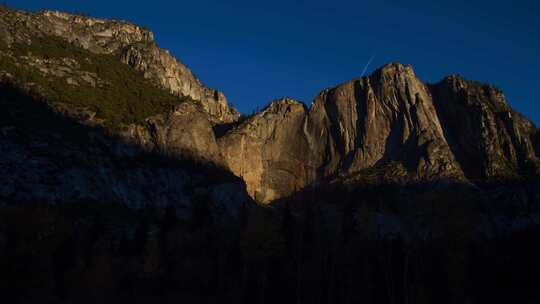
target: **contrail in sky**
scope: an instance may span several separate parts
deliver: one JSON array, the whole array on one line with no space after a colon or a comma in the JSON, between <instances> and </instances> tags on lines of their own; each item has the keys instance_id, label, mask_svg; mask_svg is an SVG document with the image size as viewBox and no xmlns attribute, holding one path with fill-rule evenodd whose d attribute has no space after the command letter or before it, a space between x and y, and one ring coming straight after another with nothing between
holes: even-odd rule
<instances>
[{"instance_id":1,"label":"contrail in sky","mask_svg":"<svg viewBox=\"0 0 540 304\"><path fill-rule=\"evenodd\" d=\"M370 58L363 70L361 76L359 77L363 77L367 70L370 64L371 64L375 57L375 54L373 54Z\"/></svg>"}]
</instances>

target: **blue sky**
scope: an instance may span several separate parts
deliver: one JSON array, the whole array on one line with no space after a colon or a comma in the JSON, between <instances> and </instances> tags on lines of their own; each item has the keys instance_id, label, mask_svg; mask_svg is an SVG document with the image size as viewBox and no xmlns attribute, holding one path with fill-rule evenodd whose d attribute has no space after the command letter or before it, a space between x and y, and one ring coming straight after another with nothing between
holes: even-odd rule
<instances>
[{"instance_id":1,"label":"blue sky","mask_svg":"<svg viewBox=\"0 0 540 304\"><path fill-rule=\"evenodd\" d=\"M319 91L359 76L371 56L375 56L368 72L388 62L396 61L413 65L420 78L427 82L437 82L445 75L458 73L467 78L492 83L502 88L513 107L540 125L540 91L537 83L540 78L540 1L413 1L339 1L294 1L290 0L256 1L213 1L209 0L187 1L133 1L13 0L4 2L17 8L35 10L46 8L86 13L94 16L128 20L148 27L153 31L160 46L169 50L192 70L205 84L223 91L231 103L245 114L263 106L273 99L286 96L296 98L308 104Z\"/></svg>"}]
</instances>

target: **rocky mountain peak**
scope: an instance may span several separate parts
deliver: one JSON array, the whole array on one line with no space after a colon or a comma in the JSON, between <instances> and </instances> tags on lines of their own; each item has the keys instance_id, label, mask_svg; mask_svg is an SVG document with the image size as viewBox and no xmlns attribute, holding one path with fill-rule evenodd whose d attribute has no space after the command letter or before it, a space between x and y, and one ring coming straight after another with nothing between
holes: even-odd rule
<instances>
[{"instance_id":1,"label":"rocky mountain peak","mask_svg":"<svg viewBox=\"0 0 540 304\"><path fill-rule=\"evenodd\" d=\"M379 75L390 76L404 74L406 74L411 76L415 76L415 74L414 70L412 66L408 64L404 64L397 62L390 62L392 63L388 63L377 69L373 72L373 76Z\"/></svg>"},{"instance_id":2,"label":"rocky mountain peak","mask_svg":"<svg viewBox=\"0 0 540 304\"><path fill-rule=\"evenodd\" d=\"M97 53L115 53L125 46L136 43L154 43L153 33L148 30L136 25L123 21L109 20L77 15L56 11L43 11L35 13L4 9L0 12L3 23L4 34L8 35L6 40L21 41L27 43L31 43L32 36L53 36L60 37L79 46Z\"/></svg>"},{"instance_id":3,"label":"rocky mountain peak","mask_svg":"<svg viewBox=\"0 0 540 304\"><path fill-rule=\"evenodd\" d=\"M511 109L507 102L506 98L500 89L493 85L482 83L481 82L468 80L458 74L454 74L446 77L434 86L444 87L458 94L466 95L465 101L472 104L476 104L480 106L483 104L492 106L496 111L511 111Z\"/></svg>"},{"instance_id":4,"label":"rocky mountain peak","mask_svg":"<svg viewBox=\"0 0 540 304\"><path fill-rule=\"evenodd\" d=\"M63 32L71 30L75 36L78 34L83 37L82 33L86 32L91 34L94 38L110 38L113 40L119 41L126 45L139 42L143 42L150 43L154 42L154 36L152 32L139 26L125 21L109 20L65 13L66 12L52 11L45 10L37 13L38 19L42 19L42 23L49 23L50 27L49 32L55 35L63 36L67 35Z\"/></svg>"},{"instance_id":5,"label":"rocky mountain peak","mask_svg":"<svg viewBox=\"0 0 540 304\"><path fill-rule=\"evenodd\" d=\"M260 114L264 115L265 113L280 114L284 114L288 112L295 111L305 111L306 109L304 104L294 99L286 97L286 98L277 99L272 101L262 110L261 110Z\"/></svg>"}]
</instances>

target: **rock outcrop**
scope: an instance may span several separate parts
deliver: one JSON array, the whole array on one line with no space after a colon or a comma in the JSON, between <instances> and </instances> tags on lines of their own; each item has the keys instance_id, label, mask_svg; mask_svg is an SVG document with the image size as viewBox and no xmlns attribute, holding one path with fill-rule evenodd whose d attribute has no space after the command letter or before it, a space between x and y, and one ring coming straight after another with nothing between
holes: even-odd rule
<instances>
[{"instance_id":1,"label":"rock outcrop","mask_svg":"<svg viewBox=\"0 0 540 304\"><path fill-rule=\"evenodd\" d=\"M291 99L283 99L274 101L260 112L253 115L237 127L231 130L224 136L218 139L220 148L229 168L237 175L242 177L247 185L248 193L259 202L270 202L275 199L299 190L311 180L310 160L311 152L304 136L304 125L306 114L306 109L304 105Z\"/></svg>"},{"instance_id":2,"label":"rock outcrop","mask_svg":"<svg viewBox=\"0 0 540 304\"><path fill-rule=\"evenodd\" d=\"M535 126L529 121L510 107L501 91L492 86L465 80L458 76L450 76L431 87L438 113L444 123L444 129L456 158L460 163L467 177L474 180L516 176L528 161L536 162L538 151L534 147Z\"/></svg>"},{"instance_id":3,"label":"rock outcrop","mask_svg":"<svg viewBox=\"0 0 540 304\"><path fill-rule=\"evenodd\" d=\"M500 91L493 87L453 76L433 85L426 85L417 78L411 66L391 63L376 71L370 76L354 80L323 91L316 96L310 109L291 101L272 102L269 107L258 113L219 139L220 147L231 170L246 181L249 193L260 202L268 202L287 195L310 184L342 176L361 175L365 170L374 169L391 181L403 183L442 180L440 179L473 182L515 178L532 165L538 167L538 148L534 147L536 132L535 126L509 107Z\"/></svg>"},{"instance_id":4,"label":"rock outcrop","mask_svg":"<svg viewBox=\"0 0 540 304\"><path fill-rule=\"evenodd\" d=\"M199 81L187 67L170 55L168 51L161 49L156 44L151 31L123 21L107 20L75 15L54 11L45 11L37 13L30 13L0 8L0 33L3 39L8 45L16 42L30 44L36 35L58 37L78 46L98 54L113 54L117 56L125 63L131 66L158 85L175 95L188 97L201 103L203 109L208 112L213 123L228 123L236 120L240 115L235 109L229 106L223 93L205 86Z\"/></svg>"},{"instance_id":5,"label":"rock outcrop","mask_svg":"<svg viewBox=\"0 0 540 304\"><path fill-rule=\"evenodd\" d=\"M311 142L325 142L314 149L322 156L327 149L327 160L322 162L324 176L340 172L357 172L370 167L399 162L413 178L424 179L453 177L461 175L461 171L452 154L445 137L429 90L416 76L411 67L399 64L389 64L378 70L372 76L352 81L322 92L316 97L308 118L308 125L310 129Z\"/></svg>"},{"instance_id":6,"label":"rock outcrop","mask_svg":"<svg viewBox=\"0 0 540 304\"><path fill-rule=\"evenodd\" d=\"M211 119L214 124L229 123L237 120L240 115L236 110L228 105L227 100L222 92L203 86L187 67L180 63L165 50L159 48L153 44L143 43L137 43L128 46L122 50L121 56L121 60L137 70L142 72L146 78L156 80L160 86L179 96L188 96L194 100L199 101L203 109L209 114Z\"/></svg>"},{"instance_id":7,"label":"rock outcrop","mask_svg":"<svg viewBox=\"0 0 540 304\"><path fill-rule=\"evenodd\" d=\"M202 109L198 103L185 102L175 107L171 112L161 114L148 118L145 125L130 125L126 131L122 133L123 137L141 147L146 151L157 153L163 156L200 161L217 165L223 165L223 161L217 143L211 123L206 112Z\"/></svg>"}]
</instances>

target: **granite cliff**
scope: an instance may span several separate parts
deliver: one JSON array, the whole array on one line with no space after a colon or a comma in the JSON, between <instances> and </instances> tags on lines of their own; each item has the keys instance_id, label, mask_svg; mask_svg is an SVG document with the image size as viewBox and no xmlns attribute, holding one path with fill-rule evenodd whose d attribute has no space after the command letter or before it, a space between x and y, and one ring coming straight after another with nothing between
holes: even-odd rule
<instances>
[{"instance_id":1,"label":"granite cliff","mask_svg":"<svg viewBox=\"0 0 540 304\"><path fill-rule=\"evenodd\" d=\"M216 123L231 122L238 118L239 114L236 110L229 106L223 93L205 86L199 81L187 67L173 57L169 52L158 47L154 40L153 33L148 30L126 22L113 20L107 20L76 15L54 11L45 11L37 13L30 13L2 8L0 27L0 32L2 39L8 46L14 44L24 44L29 45L38 38L47 37L54 37L63 39L73 45L84 49L96 54L110 54L114 55L160 87L175 95L188 97L199 102L204 110L209 114L212 121Z\"/></svg>"},{"instance_id":2,"label":"granite cliff","mask_svg":"<svg viewBox=\"0 0 540 304\"><path fill-rule=\"evenodd\" d=\"M514 179L538 172L540 134L534 124L510 107L501 91L492 86L466 80L458 76L450 76L435 84L425 84L416 75L411 66L395 63L385 65L369 76L356 79L319 92L309 107L289 98L275 100L260 112L241 118L238 112L229 106L223 93L204 86L188 68L156 44L150 31L126 22L100 19L50 11L29 13L0 8L0 75L3 82L39 99L51 111L87 127L102 129L144 153L152 153L172 159L187 159L229 170L245 182L248 194L260 203L268 203L291 195L310 185L342 180L362 182L369 176L376 180L404 184L448 180L471 184ZM20 131L16 121L2 121L3 134Z\"/></svg>"},{"instance_id":3,"label":"granite cliff","mask_svg":"<svg viewBox=\"0 0 540 304\"><path fill-rule=\"evenodd\" d=\"M344 176L361 175L364 170L375 169L385 179L401 183L431 181L444 179L475 183L515 178L527 170L538 170L538 149L533 147L537 141L537 129L533 124L511 108L500 91L494 87L452 76L432 85L423 84L416 76L411 66L393 63L380 68L370 76L354 80L323 91L317 95L309 109L297 102L288 99L274 102L260 113L254 115L218 140L232 171L245 179L249 193L259 201L266 202L288 195L312 183Z\"/></svg>"}]
</instances>

